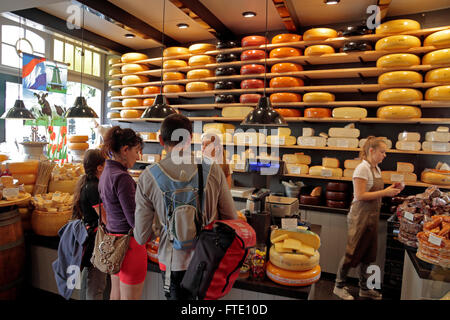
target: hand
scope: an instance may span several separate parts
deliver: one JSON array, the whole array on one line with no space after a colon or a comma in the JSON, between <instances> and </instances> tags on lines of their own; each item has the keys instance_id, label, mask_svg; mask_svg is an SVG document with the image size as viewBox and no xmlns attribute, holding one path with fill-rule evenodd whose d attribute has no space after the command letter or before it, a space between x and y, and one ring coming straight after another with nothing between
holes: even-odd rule
<instances>
[{"instance_id":1,"label":"hand","mask_svg":"<svg viewBox=\"0 0 450 320\"><path fill-rule=\"evenodd\" d=\"M403 182L397 182L393 184L394 188L396 188L402 190L404 189L405 185Z\"/></svg>"},{"instance_id":2,"label":"hand","mask_svg":"<svg viewBox=\"0 0 450 320\"><path fill-rule=\"evenodd\" d=\"M389 197L393 197L400 193L401 191L401 189L396 188L395 185L391 185L383 190L384 192L384 196Z\"/></svg>"}]
</instances>

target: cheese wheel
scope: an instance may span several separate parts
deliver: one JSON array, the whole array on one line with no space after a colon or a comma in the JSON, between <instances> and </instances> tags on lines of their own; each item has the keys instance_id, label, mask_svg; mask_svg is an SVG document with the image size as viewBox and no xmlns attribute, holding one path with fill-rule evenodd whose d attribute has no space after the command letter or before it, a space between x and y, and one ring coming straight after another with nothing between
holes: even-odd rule
<instances>
[{"instance_id":1,"label":"cheese wheel","mask_svg":"<svg viewBox=\"0 0 450 320\"><path fill-rule=\"evenodd\" d=\"M238 74L238 70L234 69L236 68L229 67L227 68L216 68L215 73L216 76L223 76L234 75Z\"/></svg>"},{"instance_id":2,"label":"cheese wheel","mask_svg":"<svg viewBox=\"0 0 450 320\"><path fill-rule=\"evenodd\" d=\"M416 142L420 141L421 136L419 132L411 132L403 131L405 132L400 132L398 136L398 141L416 141Z\"/></svg>"},{"instance_id":3,"label":"cheese wheel","mask_svg":"<svg viewBox=\"0 0 450 320\"><path fill-rule=\"evenodd\" d=\"M108 119L112 119L121 118L120 113L121 112L111 112L113 111L107 113L107 117Z\"/></svg>"},{"instance_id":4,"label":"cheese wheel","mask_svg":"<svg viewBox=\"0 0 450 320\"><path fill-rule=\"evenodd\" d=\"M126 87L121 89L121 95L124 96L128 96L141 95L143 94L143 90L142 88L134 87Z\"/></svg>"},{"instance_id":5,"label":"cheese wheel","mask_svg":"<svg viewBox=\"0 0 450 320\"><path fill-rule=\"evenodd\" d=\"M290 174L297 174L306 175L309 173L309 169L308 165L304 164L288 164L286 163L285 165L287 173Z\"/></svg>"},{"instance_id":6,"label":"cheese wheel","mask_svg":"<svg viewBox=\"0 0 450 320\"><path fill-rule=\"evenodd\" d=\"M228 90L235 89L235 85L234 82L230 81L217 81L219 82L215 82L214 87L215 90Z\"/></svg>"},{"instance_id":7,"label":"cheese wheel","mask_svg":"<svg viewBox=\"0 0 450 320\"><path fill-rule=\"evenodd\" d=\"M405 67L413 66L416 65L420 65L420 58L417 56L413 54L405 53L397 53L395 54L391 54L385 55L379 58L378 59L376 65L379 68Z\"/></svg>"},{"instance_id":8,"label":"cheese wheel","mask_svg":"<svg viewBox=\"0 0 450 320\"><path fill-rule=\"evenodd\" d=\"M339 160L337 158L333 158L325 157L323 158L322 159L322 165L323 167L338 168L340 164Z\"/></svg>"},{"instance_id":9,"label":"cheese wheel","mask_svg":"<svg viewBox=\"0 0 450 320\"><path fill-rule=\"evenodd\" d=\"M303 80L298 78L292 77L282 76L284 77L275 77L270 80L269 84L270 88L279 88L294 87L303 86L304 84Z\"/></svg>"},{"instance_id":10,"label":"cheese wheel","mask_svg":"<svg viewBox=\"0 0 450 320\"><path fill-rule=\"evenodd\" d=\"M378 118L387 119L400 119L421 118L422 114L420 108L412 106L411 106L392 105L394 106L384 106L377 109L377 116Z\"/></svg>"},{"instance_id":11,"label":"cheese wheel","mask_svg":"<svg viewBox=\"0 0 450 320\"><path fill-rule=\"evenodd\" d=\"M166 81L182 80L185 79L185 75L183 73L179 72L164 72L163 75L163 80Z\"/></svg>"},{"instance_id":12,"label":"cheese wheel","mask_svg":"<svg viewBox=\"0 0 450 320\"><path fill-rule=\"evenodd\" d=\"M423 46L434 46L438 48L446 48L450 47L450 29L444 29L446 30L439 31L431 34L426 37L424 41Z\"/></svg>"},{"instance_id":13,"label":"cheese wheel","mask_svg":"<svg viewBox=\"0 0 450 320\"><path fill-rule=\"evenodd\" d=\"M385 22L381 24L376 28L375 33L378 34L383 35L394 34L411 31L420 30L420 23L414 20L410 19L395 19L397 20L393 20Z\"/></svg>"},{"instance_id":14,"label":"cheese wheel","mask_svg":"<svg viewBox=\"0 0 450 320\"><path fill-rule=\"evenodd\" d=\"M14 179L17 179L19 184L35 184L37 175L33 173L29 173L21 174L16 173L12 175Z\"/></svg>"},{"instance_id":15,"label":"cheese wheel","mask_svg":"<svg viewBox=\"0 0 450 320\"><path fill-rule=\"evenodd\" d=\"M327 139L327 146L331 147L348 148L357 148L360 141L356 138L351 138L335 137L331 137Z\"/></svg>"},{"instance_id":16,"label":"cheese wheel","mask_svg":"<svg viewBox=\"0 0 450 320\"><path fill-rule=\"evenodd\" d=\"M78 181L78 179L73 179L75 180L66 180L50 181L48 187L48 192L57 192L73 194L75 191L76 185Z\"/></svg>"},{"instance_id":17,"label":"cheese wheel","mask_svg":"<svg viewBox=\"0 0 450 320\"><path fill-rule=\"evenodd\" d=\"M108 85L111 86L122 85L122 80L116 79L112 80L110 80L108 81Z\"/></svg>"},{"instance_id":18,"label":"cheese wheel","mask_svg":"<svg viewBox=\"0 0 450 320\"><path fill-rule=\"evenodd\" d=\"M121 110L120 114L121 116L121 118L140 118L143 113L143 110L137 110L131 109L129 110Z\"/></svg>"},{"instance_id":19,"label":"cheese wheel","mask_svg":"<svg viewBox=\"0 0 450 320\"><path fill-rule=\"evenodd\" d=\"M213 90L214 87L213 83L207 82L191 82L186 84L186 92L195 92L208 91Z\"/></svg>"},{"instance_id":20,"label":"cheese wheel","mask_svg":"<svg viewBox=\"0 0 450 320\"><path fill-rule=\"evenodd\" d=\"M188 62L189 66L199 66L203 65L212 64L216 62L214 57L207 55L197 55L189 58Z\"/></svg>"},{"instance_id":21,"label":"cheese wheel","mask_svg":"<svg viewBox=\"0 0 450 320\"><path fill-rule=\"evenodd\" d=\"M108 97L112 97L121 96L121 91L118 91L114 90L112 91L108 91L107 95Z\"/></svg>"},{"instance_id":22,"label":"cheese wheel","mask_svg":"<svg viewBox=\"0 0 450 320\"><path fill-rule=\"evenodd\" d=\"M349 186L347 183L333 182L328 182L326 186L326 190L329 191L341 193L343 193L347 191Z\"/></svg>"},{"instance_id":23,"label":"cheese wheel","mask_svg":"<svg viewBox=\"0 0 450 320\"><path fill-rule=\"evenodd\" d=\"M301 110L295 109L283 108L279 108L277 109L273 109L277 112L284 117L301 117L302 115Z\"/></svg>"},{"instance_id":24,"label":"cheese wheel","mask_svg":"<svg viewBox=\"0 0 450 320\"><path fill-rule=\"evenodd\" d=\"M329 28L314 28L307 30L303 35L303 39L304 41L317 40L325 40L329 38L334 38L338 36L337 31L333 29Z\"/></svg>"},{"instance_id":25,"label":"cheese wheel","mask_svg":"<svg viewBox=\"0 0 450 320\"><path fill-rule=\"evenodd\" d=\"M148 66L139 64L126 64L121 67L121 72L124 74L134 73L138 72L145 71L149 70Z\"/></svg>"},{"instance_id":26,"label":"cheese wheel","mask_svg":"<svg viewBox=\"0 0 450 320\"><path fill-rule=\"evenodd\" d=\"M251 35L252 36L247 36L241 39L241 45L242 47L255 46L263 45L269 42L267 38L263 36Z\"/></svg>"},{"instance_id":27,"label":"cheese wheel","mask_svg":"<svg viewBox=\"0 0 450 320\"><path fill-rule=\"evenodd\" d=\"M327 139L323 137L312 136L310 137L301 136L297 138L297 144L301 146L316 147L325 147L327 142Z\"/></svg>"},{"instance_id":28,"label":"cheese wheel","mask_svg":"<svg viewBox=\"0 0 450 320\"><path fill-rule=\"evenodd\" d=\"M346 201L348 197L347 194L348 193L340 192L331 191L327 190L325 196L327 200L338 201Z\"/></svg>"},{"instance_id":29,"label":"cheese wheel","mask_svg":"<svg viewBox=\"0 0 450 320\"><path fill-rule=\"evenodd\" d=\"M328 207L335 208L339 208L344 209L348 207L347 203L344 201L340 201L328 200L327 198L326 202L326 206Z\"/></svg>"},{"instance_id":30,"label":"cheese wheel","mask_svg":"<svg viewBox=\"0 0 450 320\"><path fill-rule=\"evenodd\" d=\"M308 256L303 254L291 253L281 253L276 250L273 244L269 252L269 259L272 264L276 266L285 270L298 271L302 271L311 270L319 264L320 256L319 252L316 250L313 256Z\"/></svg>"},{"instance_id":31,"label":"cheese wheel","mask_svg":"<svg viewBox=\"0 0 450 320\"><path fill-rule=\"evenodd\" d=\"M147 86L143 88L143 94L146 95L152 94L156 94L160 93L160 87L156 86Z\"/></svg>"},{"instance_id":32,"label":"cheese wheel","mask_svg":"<svg viewBox=\"0 0 450 320\"><path fill-rule=\"evenodd\" d=\"M149 106L153 105L153 104L155 100L154 98L147 98L143 100L143 106Z\"/></svg>"},{"instance_id":33,"label":"cheese wheel","mask_svg":"<svg viewBox=\"0 0 450 320\"><path fill-rule=\"evenodd\" d=\"M208 123L203 125L203 132L209 132L214 131L222 133L227 133L227 131L233 131L235 130L235 126L231 124L225 123Z\"/></svg>"},{"instance_id":34,"label":"cheese wheel","mask_svg":"<svg viewBox=\"0 0 450 320\"><path fill-rule=\"evenodd\" d=\"M163 88L163 93L176 93L183 92L185 91L185 87L182 85L164 85Z\"/></svg>"},{"instance_id":35,"label":"cheese wheel","mask_svg":"<svg viewBox=\"0 0 450 320\"><path fill-rule=\"evenodd\" d=\"M190 53L188 48L182 47L169 47L163 50L163 57L171 57L183 55L187 55Z\"/></svg>"},{"instance_id":36,"label":"cheese wheel","mask_svg":"<svg viewBox=\"0 0 450 320\"><path fill-rule=\"evenodd\" d=\"M295 145L297 140L296 137L292 136L283 136L273 135L269 135L266 137L266 141L268 145L287 145L285 146Z\"/></svg>"},{"instance_id":37,"label":"cheese wheel","mask_svg":"<svg viewBox=\"0 0 450 320\"><path fill-rule=\"evenodd\" d=\"M281 48L276 48L271 50L269 56L271 58L279 58L292 57L301 56L302 54L301 50L296 48L288 47L279 47Z\"/></svg>"},{"instance_id":38,"label":"cheese wheel","mask_svg":"<svg viewBox=\"0 0 450 320\"><path fill-rule=\"evenodd\" d=\"M433 51L428 53L423 56L422 60L422 64L425 65L439 65L450 64L450 48L446 48L448 49L442 49Z\"/></svg>"},{"instance_id":39,"label":"cheese wheel","mask_svg":"<svg viewBox=\"0 0 450 320\"><path fill-rule=\"evenodd\" d=\"M302 71L303 69L304 68L300 65L295 63L286 62L282 62L284 63L280 63L274 64L271 68L271 73L280 73L293 72Z\"/></svg>"},{"instance_id":40,"label":"cheese wheel","mask_svg":"<svg viewBox=\"0 0 450 320\"><path fill-rule=\"evenodd\" d=\"M379 84L390 85L406 85L411 84L418 83L422 82L423 79L422 75L417 72L413 71L394 71L392 72L388 72L383 74L378 77L378 82Z\"/></svg>"},{"instance_id":41,"label":"cheese wheel","mask_svg":"<svg viewBox=\"0 0 450 320\"><path fill-rule=\"evenodd\" d=\"M256 132L239 132L234 134L233 138L233 142L236 144L243 145L258 145L265 144L266 142L266 137L264 134ZM253 150L249 149L251 153L251 151Z\"/></svg>"},{"instance_id":42,"label":"cheese wheel","mask_svg":"<svg viewBox=\"0 0 450 320\"><path fill-rule=\"evenodd\" d=\"M281 127L279 127L279 128L275 130L276 134L276 135L281 136L290 136L292 132L290 128L286 127L285 128ZM273 133L272 129L270 132Z\"/></svg>"},{"instance_id":43,"label":"cheese wheel","mask_svg":"<svg viewBox=\"0 0 450 320\"><path fill-rule=\"evenodd\" d=\"M221 115L222 113L222 117L235 117L239 118L246 117L253 109L253 107L223 107L222 110Z\"/></svg>"},{"instance_id":44,"label":"cheese wheel","mask_svg":"<svg viewBox=\"0 0 450 320\"><path fill-rule=\"evenodd\" d=\"M421 143L416 141L397 141L395 147L397 148L395 149L406 151L419 151L421 148Z\"/></svg>"},{"instance_id":45,"label":"cheese wheel","mask_svg":"<svg viewBox=\"0 0 450 320\"><path fill-rule=\"evenodd\" d=\"M447 85L443 86L439 86L428 89L425 93L425 100L446 101L450 101L450 85Z\"/></svg>"},{"instance_id":46,"label":"cheese wheel","mask_svg":"<svg viewBox=\"0 0 450 320\"><path fill-rule=\"evenodd\" d=\"M240 97L239 102L243 104L254 103L258 103L258 102L261 97L261 95L259 94L242 94Z\"/></svg>"},{"instance_id":47,"label":"cheese wheel","mask_svg":"<svg viewBox=\"0 0 450 320\"><path fill-rule=\"evenodd\" d=\"M263 74L266 70L264 66L265 65L253 64L248 64L250 65L245 65L241 67L240 72L241 75L252 74Z\"/></svg>"},{"instance_id":48,"label":"cheese wheel","mask_svg":"<svg viewBox=\"0 0 450 320\"><path fill-rule=\"evenodd\" d=\"M332 177L342 177L344 171L340 168L329 168L321 166L311 166L309 169L309 175L315 176Z\"/></svg>"},{"instance_id":49,"label":"cheese wheel","mask_svg":"<svg viewBox=\"0 0 450 320\"><path fill-rule=\"evenodd\" d=\"M344 161L344 168L349 169L354 169L363 161L360 159L348 159Z\"/></svg>"},{"instance_id":50,"label":"cheese wheel","mask_svg":"<svg viewBox=\"0 0 450 320\"><path fill-rule=\"evenodd\" d=\"M367 111L365 108L353 107L337 107L339 108L334 108L332 111L332 117L335 118L347 119L350 118L355 119L359 119L366 118L367 116Z\"/></svg>"},{"instance_id":51,"label":"cheese wheel","mask_svg":"<svg viewBox=\"0 0 450 320\"><path fill-rule=\"evenodd\" d=\"M427 72L425 76L425 81L428 82L448 83L450 83L450 68L448 67L446 68L440 68L432 70Z\"/></svg>"},{"instance_id":52,"label":"cheese wheel","mask_svg":"<svg viewBox=\"0 0 450 320\"><path fill-rule=\"evenodd\" d=\"M448 171L444 173L445 172L441 172L432 170L426 170L421 173L421 181L427 183L438 185L450 185L450 175Z\"/></svg>"},{"instance_id":53,"label":"cheese wheel","mask_svg":"<svg viewBox=\"0 0 450 320\"><path fill-rule=\"evenodd\" d=\"M110 69L108 73L110 77L111 76L116 75L121 73L121 70L116 68L111 68L113 69Z\"/></svg>"},{"instance_id":54,"label":"cheese wheel","mask_svg":"<svg viewBox=\"0 0 450 320\"><path fill-rule=\"evenodd\" d=\"M422 150L426 151L439 152L450 152L450 143L446 142L438 142L424 141L422 144Z\"/></svg>"},{"instance_id":55,"label":"cheese wheel","mask_svg":"<svg viewBox=\"0 0 450 320\"><path fill-rule=\"evenodd\" d=\"M122 106L125 107L138 107L143 105L143 103L142 99L131 98L127 98L122 100Z\"/></svg>"},{"instance_id":56,"label":"cheese wheel","mask_svg":"<svg viewBox=\"0 0 450 320\"><path fill-rule=\"evenodd\" d=\"M304 136L309 137L314 136L315 130L312 128L308 128L304 127L303 129L302 127L302 136Z\"/></svg>"},{"instance_id":57,"label":"cheese wheel","mask_svg":"<svg viewBox=\"0 0 450 320\"><path fill-rule=\"evenodd\" d=\"M264 81L259 79L247 79L240 82L242 83L240 85L241 89L251 89L264 88Z\"/></svg>"},{"instance_id":58,"label":"cheese wheel","mask_svg":"<svg viewBox=\"0 0 450 320\"><path fill-rule=\"evenodd\" d=\"M216 46L214 44L204 43L200 43L196 44L192 44L188 49L191 54L202 54L208 51L216 50Z\"/></svg>"},{"instance_id":59,"label":"cheese wheel","mask_svg":"<svg viewBox=\"0 0 450 320\"><path fill-rule=\"evenodd\" d=\"M308 108L304 110L304 117L309 118L320 118L331 117L331 110L327 108Z\"/></svg>"},{"instance_id":60,"label":"cheese wheel","mask_svg":"<svg viewBox=\"0 0 450 320\"><path fill-rule=\"evenodd\" d=\"M75 143L86 142L90 139L89 138L87 135L69 135L71 136L67 136L67 141L71 143Z\"/></svg>"},{"instance_id":61,"label":"cheese wheel","mask_svg":"<svg viewBox=\"0 0 450 320\"><path fill-rule=\"evenodd\" d=\"M425 139L425 141L438 142L449 142L450 140L450 132L442 132L436 131L432 131L430 132L426 132Z\"/></svg>"},{"instance_id":62,"label":"cheese wheel","mask_svg":"<svg viewBox=\"0 0 450 320\"><path fill-rule=\"evenodd\" d=\"M260 60L265 58L266 56L266 54L264 50L246 50L242 52L240 58L241 61L256 60Z\"/></svg>"},{"instance_id":63,"label":"cheese wheel","mask_svg":"<svg viewBox=\"0 0 450 320\"><path fill-rule=\"evenodd\" d=\"M122 84L125 85L132 85L136 84L145 83L149 81L148 77L137 75L127 75L122 78Z\"/></svg>"},{"instance_id":64,"label":"cheese wheel","mask_svg":"<svg viewBox=\"0 0 450 320\"><path fill-rule=\"evenodd\" d=\"M284 103L297 102L301 102L301 95L296 93L286 92L281 92L279 93L274 93L270 95L270 101L273 103Z\"/></svg>"},{"instance_id":65,"label":"cheese wheel","mask_svg":"<svg viewBox=\"0 0 450 320\"><path fill-rule=\"evenodd\" d=\"M118 64L122 62L121 58L112 58L108 59L108 65L110 66L116 64Z\"/></svg>"},{"instance_id":66,"label":"cheese wheel","mask_svg":"<svg viewBox=\"0 0 450 320\"><path fill-rule=\"evenodd\" d=\"M128 53L126 53L121 56L121 61L124 63L129 63L142 60L148 59L148 56L142 53L132 52Z\"/></svg>"},{"instance_id":67,"label":"cheese wheel","mask_svg":"<svg viewBox=\"0 0 450 320\"><path fill-rule=\"evenodd\" d=\"M414 165L412 163L402 162L397 162L397 172L412 173L414 172Z\"/></svg>"},{"instance_id":68,"label":"cheese wheel","mask_svg":"<svg viewBox=\"0 0 450 320\"><path fill-rule=\"evenodd\" d=\"M301 35L289 33L285 33L283 34L279 34L273 37L271 41L272 44L284 43L291 42L296 42L301 41L302 37Z\"/></svg>"},{"instance_id":69,"label":"cheese wheel","mask_svg":"<svg viewBox=\"0 0 450 320\"><path fill-rule=\"evenodd\" d=\"M389 182L389 183L398 182L416 182L417 178L416 174L412 173L399 172L395 171L382 171L381 174L383 180Z\"/></svg>"},{"instance_id":70,"label":"cheese wheel","mask_svg":"<svg viewBox=\"0 0 450 320\"><path fill-rule=\"evenodd\" d=\"M303 95L303 101L306 102L330 102L335 101L335 97L334 94L326 92L308 92Z\"/></svg>"},{"instance_id":71,"label":"cheese wheel","mask_svg":"<svg viewBox=\"0 0 450 320\"><path fill-rule=\"evenodd\" d=\"M348 178L352 178L353 177L354 169L344 169L344 173L343 176Z\"/></svg>"},{"instance_id":72,"label":"cheese wheel","mask_svg":"<svg viewBox=\"0 0 450 320\"><path fill-rule=\"evenodd\" d=\"M422 92L416 89L408 88L389 88L391 89L386 89L379 92L377 96L377 101L395 102L399 102L418 101L423 99L423 96Z\"/></svg>"},{"instance_id":73,"label":"cheese wheel","mask_svg":"<svg viewBox=\"0 0 450 320\"><path fill-rule=\"evenodd\" d=\"M112 102L108 102L108 108L112 109L115 108L121 108L122 106L122 102L120 101L110 101Z\"/></svg>"},{"instance_id":74,"label":"cheese wheel","mask_svg":"<svg viewBox=\"0 0 450 320\"><path fill-rule=\"evenodd\" d=\"M68 143L68 149L73 150L85 150L89 148L89 144L87 143Z\"/></svg>"},{"instance_id":75,"label":"cheese wheel","mask_svg":"<svg viewBox=\"0 0 450 320\"><path fill-rule=\"evenodd\" d=\"M311 156L302 154L285 154L282 156L282 160L287 164L302 164L309 165L311 162Z\"/></svg>"},{"instance_id":76,"label":"cheese wheel","mask_svg":"<svg viewBox=\"0 0 450 320\"><path fill-rule=\"evenodd\" d=\"M420 47L421 45L420 39L417 37L409 35L393 35L395 36L390 36L380 39L376 42L375 49L377 51L381 51L385 50L386 51L405 50L416 47Z\"/></svg>"},{"instance_id":77,"label":"cheese wheel","mask_svg":"<svg viewBox=\"0 0 450 320\"><path fill-rule=\"evenodd\" d=\"M300 195L300 202L301 204L310 205L320 205L320 196L301 195Z\"/></svg>"},{"instance_id":78,"label":"cheese wheel","mask_svg":"<svg viewBox=\"0 0 450 320\"><path fill-rule=\"evenodd\" d=\"M315 56L325 54L330 54L335 53L335 52L334 48L328 45L314 45L306 48L304 53L306 57L307 56Z\"/></svg>"},{"instance_id":79,"label":"cheese wheel","mask_svg":"<svg viewBox=\"0 0 450 320\"><path fill-rule=\"evenodd\" d=\"M175 59L173 60L167 60L163 62L163 69L179 68L183 68L188 66L187 62L183 60Z\"/></svg>"},{"instance_id":80,"label":"cheese wheel","mask_svg":"<svg viewBox=\"0 0 450 320\"><path fill-rule=\"evenodd\" d=\"M187 79L200 79L204 78L213 77L214 75L213 71L208 69L194 69L196 70L192 70L188 71L186 75Z\"/></svg>"},{"instance_id":81,"label":"cheese wheel","mask_svg":"<svg viewBox=\"0 0 450 320\"><path fill-rule=\"evenodd\" d=\"M268 278L276 283L283 285L290 286L307 286L312 284L316 282L320 279L321 271L320 266L318 265L312 269L307 271L292 271L283 269L275 266L269 261L266 268L266 274Z\"/></svg>"}]
</instances>

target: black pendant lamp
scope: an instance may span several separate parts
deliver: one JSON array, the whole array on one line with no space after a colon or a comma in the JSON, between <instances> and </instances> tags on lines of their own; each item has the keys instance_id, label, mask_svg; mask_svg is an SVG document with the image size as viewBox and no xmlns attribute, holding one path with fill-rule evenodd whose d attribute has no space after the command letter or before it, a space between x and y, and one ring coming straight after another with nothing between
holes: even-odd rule
<instances>
[{"instance_id":1,"label":"black pendant lamp","mask_svg":"<svg viewBox=\"0 0 450 320\"><path fill-rule=\"evenodd\" d=\"M252 126L273 127L288 126L286 121L277 111L272 108L270 100L266 95L266 86L264 86L264 92L263 97L260 98L257 105L246 117L240 124L242 126ZM268 0L266 0L266 15L265 36L267 40L268 34ZM264 66L265 64L264 84L266 84L267 64L267 41L265 44L265 51L266 53Z\"/></svg>"},{"instance_id":2,"label":"black pendant lamp","mask_svg":"<svg viewBox=\"0 0 450 320\"><path fill-rule=\"evenodd\" d=\"M162 35L161 58L161 71L160 90L160 94L157 95L153 104L147 108L141 116L141 118L164 118L172 114L178 113L169 105L166 97L162 93L163 83L162 85L163 80L164 56L163 58L164 46L164 35L165 29L164 31L165 23L165 0L163 0L163 16Z\"/></svg>"}]
</instances>

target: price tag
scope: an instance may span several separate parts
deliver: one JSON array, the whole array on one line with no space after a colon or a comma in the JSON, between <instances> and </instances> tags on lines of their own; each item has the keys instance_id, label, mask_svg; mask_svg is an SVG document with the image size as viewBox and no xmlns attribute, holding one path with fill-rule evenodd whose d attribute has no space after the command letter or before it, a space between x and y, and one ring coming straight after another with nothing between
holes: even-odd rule
<instances>
[{"instance_id":1,"label":"price tag","mask_svg":"<svg viewBox=\"0 0 450 320\"><path fill-rule=\"evenodd\" d=\"M400 174L391 174L391 176L390 180L393 182L403 182L404 180L404 175Z\"/></svg>"},{"instance_id":2,"label":"price tag","mask_svg":"<svg viewBox=\"0 0 450 320\"><path fill-rule=\"evenodd\" d=\"M411 142L405 141L407 142L403 142L403 146L402 150L413 151L417 150L415 148L416 144L415 142Z\"/></svg>"},{"instance_id":3,"label":"price tag","mask_svg":"<svg viewBox=\"0 0 450 320\"><path fill-rule=\"evenodd\" d=\"M274 143L276 145L284 145L285 143L285 137L281 137L277 136L276 138L275 136Z\"/></svg>"},{"instance_id":4,"label":"price tag","mask_svg":"<svg viewBox=\"0 0 450 320\"><path fill-rule=\"evenodd\" d=\"M438 143L434 142L433 144L432 142L432 151L435 152L447 152L447 143Z\"/></svg>"},{"instance_id":5,"label":"price tag","mask_svg":"<svg viewBox=\"0 0 450 320\"><path fill-rule=\"evenodd\" d=\"M303 145L306 146L310 146L315 147L316 145L316 141L315 139L311 137L308 137L303 140Z\"/></svg>"},{"instance_id":6,"label":"price tag","mask_svg":"<svg viewBox=\"0 0 450 320\"><path fill-rule=\"evenodd\" d=\"M235 169L238 170L244 170L245 168L245 163L236 163L235 165Z\"/></svg>"},{"instance_id":7,"label":"price tag","mask_svg":"<svg viewBox=\"0 0 450 320\"><path fill-rule=\"evenodd\" d=\"M149 138L148 134L141 134L142 139L145 140L149 140Z\"/></svg>"},{"instance_id":8,"label":"price tag","mask_svg":"<svg viewBox=\"0 0 450 320\"><path fill-rule=\"evenodd\" d=\"M247 144L253 144L253 140L251 136L244 136L244 143Z\"/></svg>"},{"instance_id":9,"label":"price tag","mask_svg":"<svg viewBox=\"0 0 450 320\"><path fill-rule=\"evenodd\" d=\"M349 147L349 143L348 140L342 139L337 139L337 147L347 148Z\"/></svg>"},{"instance_id":10,"label":"price tag","mask_svg":"<svg viewBox=\"0 0 450 320\"><path fill-rule=\"evenodd\" d=\"M329 169L322 169L321 172L321 176L326 177L332 177L332 171Z\"/></svg>"},{"instance_id":11,"label":"price tag","mask_svg":"<svg viewBox=\"0 0 450 320\"><path fill-rule=\"evenodd\" d=\"M405 212L404 215L404 216L407 220L414 221L414 216L413 214L409 212Z\"/></svg>"},{"instance_id":12,"label":"price tag","mask_svg":"<svg viewBox=\"0 0 450 320\"><path fill-rule=\"evenodd\" d=\"M296 229L297 227L297 219L295 218L283 218L282 217L281 222L282 229Z\"/></svg>"},{"instance_id":13,"label":"price tag","mask_svg":"<svg viewBox=\"0 0 450 320\"><path fill-rule=\"evenodd\" d=\"M291 167L290 170L292 174L300 174L301 172L301 168L297 166L293 167Z\"/></svg>"},{"instance_id":14,"label":"price tag","mask_svg":"<svg viewBox=\"0 0 450 320\"><path fill-rule=\"evenodd\" d=\"M148 156L147 158L147 162L155 162L155 157L153 156Z\"/></svg>"},{"instance_id":15,"label":"price tag","mask_svg":"<svg viewBox=\"0 0 450 320\"><path fill-rule=\"evenodd\" d=\"M431 243L437 246L441 246L442 240L442 239L433 234L430 234L428 240Z\"/></svg>"}]
</instances>

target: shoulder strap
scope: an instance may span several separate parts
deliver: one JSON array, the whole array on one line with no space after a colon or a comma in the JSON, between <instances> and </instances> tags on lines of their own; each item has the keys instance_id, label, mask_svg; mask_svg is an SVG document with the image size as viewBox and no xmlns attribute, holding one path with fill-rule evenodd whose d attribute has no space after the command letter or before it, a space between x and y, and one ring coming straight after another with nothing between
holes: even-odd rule
<instances>
[{"instance_id":1,"label":"shoulder strap","mask_svg":"<svg viewBox=\"0 0 450 320\"><path fill-rule=\"evenodd\" d=\"M203 221L202 217L203 213L203 197L204 191L203 174L203 170L202 163L197 164L198 170L198 176L199 196L199 200L200 204L199 206L200 210L197 210L197 233L198 235L200 231L203 226L202 220Z\"/></svg>"}]
</instances>

